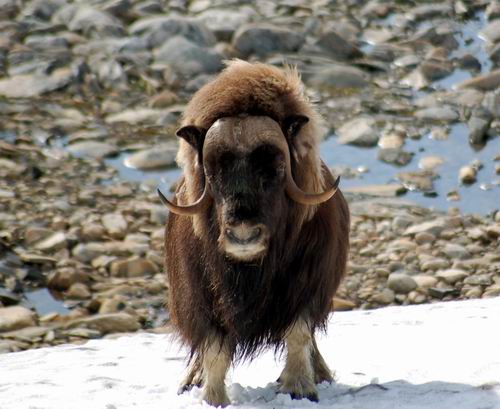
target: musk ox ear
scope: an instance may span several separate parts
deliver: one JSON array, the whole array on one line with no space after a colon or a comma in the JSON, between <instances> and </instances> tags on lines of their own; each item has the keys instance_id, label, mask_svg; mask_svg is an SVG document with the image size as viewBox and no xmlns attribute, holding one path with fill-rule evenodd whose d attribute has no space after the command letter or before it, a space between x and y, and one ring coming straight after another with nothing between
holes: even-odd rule
<instances>
[{"instance_id":1,"label":"musk ox ear","mask_svg":"<svg viewBox=\"0 0 500 409\"><path fill-rule=\"evenodd\" d=\"M176 131L176 136L182 138L192 146L198 153L200 158L202 157L202 150L206 132L208 132L202 128L190 125L181 128Z\"/></svg>"},{"instance_id":2,"label":"musk ox ear","mask_svg":"<svg viewBox=\"0 0 500 409\"><path fill-rule=\"evenodd\" d=\"M291 115L284 119L282 126L283 133L289 142L291 142L299 132L304 125L309 122L309 118L305 116L301 115Z\"/></svg>"}]
</instances>

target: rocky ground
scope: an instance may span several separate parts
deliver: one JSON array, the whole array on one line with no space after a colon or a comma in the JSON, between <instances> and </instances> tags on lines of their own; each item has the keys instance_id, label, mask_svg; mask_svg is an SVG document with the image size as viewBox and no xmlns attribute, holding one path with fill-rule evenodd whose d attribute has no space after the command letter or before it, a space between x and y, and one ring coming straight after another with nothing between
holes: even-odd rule
<instances>
[{"instance_id":1,"label":"rocky ground","mask_svg":"<svg viewBox=\"0 0 500 409\"><path fill-rule=\"evenodd\" d=\"M500 106L500 3L490 1L400 2L378 1L285 1L277 2L121 0L68 1L64 0L0 0L0 353L85 340L125 331L167 331L168 314L163 307L168 293L162 270L163 223L167 214L154 193L161 173L142 174L137 182L123 177L124 165L145 171L173 165L177 144L172 135L188 97L222 68L224 59L236 57L281 65L285 62L296 64L335 138L335 146L376 147L379 162L391 165L394 174L377 186L357 186L347 189L353 215L349 272L335 301L336 309L368 308L500 295L500 214L498 206ZM452 144L456 127L466 130L469 143L486 157L458 167L451 177L456 188L436 189L440 166L461 152L443 150L447 154L421 156L416 170L401 169L413 161L426 137ZM478 214L464 214L452 208L445 214L394 198L410 189L428 196L439 194L455 205L466 185L479 185L489 196L487 207L478 207ZM335 167L346 179L363 177L368 168ZM466 27L477 27L484 42L479 45L468 37Z\"/></svg>"}]
</instances>

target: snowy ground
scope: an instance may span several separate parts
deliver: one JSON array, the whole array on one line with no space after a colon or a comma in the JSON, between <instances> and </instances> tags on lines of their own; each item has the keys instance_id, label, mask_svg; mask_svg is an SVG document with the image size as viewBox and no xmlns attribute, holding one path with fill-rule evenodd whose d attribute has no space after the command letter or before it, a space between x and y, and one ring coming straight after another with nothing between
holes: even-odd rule
<instances>
[{"instance_id":1,"label":"snowy ground","mask_svg":"<svg viewBox=\"0 0 500 409\"><path fill-rule=\"evenodd\" d=\"M227 383L233 407L245 408L318 407L345 409L391 409L430 408L477 409L500 408L500 298L408 307L387 308L373 311L336 313L332 318L328 337L320 339L319 346L330 366L336 369L337 384L319 386L320 403L293 401L287 396L275 393L275 380L280 373L281 363L269 353L247 365L240 365L231 372ZM0 409L123 409L128 408L165 409L209 407L200 401L200 390L196 389L181 396L176 395L177 384L184 369L184 353L165 336L140 334L112 340L91 341L83 346L66 346L0 355Z\"/></svg>"}]
</instances>

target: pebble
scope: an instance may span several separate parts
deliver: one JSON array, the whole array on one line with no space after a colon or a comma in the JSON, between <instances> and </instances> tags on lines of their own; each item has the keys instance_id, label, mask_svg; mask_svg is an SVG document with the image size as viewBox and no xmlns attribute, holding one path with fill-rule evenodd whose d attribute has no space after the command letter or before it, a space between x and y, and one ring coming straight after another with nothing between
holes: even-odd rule
<instances>
[{"instance_id":1,"label":"pebble","mask_svg":"<svg viewBox=\"0 0 500 409\"><path fill-rule=\"evenodd\" d=\"M98 159L113 155L117 153L117 147L111 144L102 142L92 141L83 141L68 145L68 150L77 157L89 157Z\"/></svg>"},{"instance_id":2,"label":"pebble","mask_svg":"<svg viewBox=\"0 0 500 409\"><path fill-rule=\"evenodd\" d=\"M428 156L422 157L419 161L418 166L420 169L433 171L445 163L445 159L440 156L430 155L432 156Z\"/></svg>"},{"instance_id":3,"label":"pebble","mask_svg":"<svg viewBox=\"0 0 500 409\"><path fill-rule=\"evenodd\" d=\"M313 73L305 77L305 81L310 85L316 87L330 87L336 89L352 88L357 89L365 87L368 85L367 76L364 72L357 68L345 65L332 64L327 67L322 67L313 71Z\"/></svg>"},{"instance_id":4,"label":"pebble","mask_svg":"<svg viewBox=\"0 0 500 409\"><path fill-rule=\"evenodd\" d=\"M479 33L479 36L484 39L491 43L497 43L500 39L500 20L496 19L495 19L484 27Z\"/></svg>"},{"instance_id":5,"label":"pebble","mask_svg":"<svg viewBox=\"0 0 500 409\"><path fill-rule=\"evenodd\" d=\"M103 225L106 231L111 237L116 239L120 239L124 238L127 232L128 224L126 220L122 214L118 213L111 213L107 214L104 214L101 219Z\"/></svg>"},{"instance_id":6,"label":"pebble","mask_svg":"<svg viewBox=\"0 0 500 409\"><path fill-rule=\"evenodd\" d=\"M449 122L453 122L458 120L459 116L457 112L453 109L449 107L438 107L434 108L428 108L420 110L415 113L415 117L419 119L432 120Z\"/></svg>"},{"instance_id":7,"label":"pebble","mask_svg":"<svg viewBox=\"0 0 500 409\"><path fill-rule=\"evenodd\" d=\"M66 235L62 232L57 232L38 242L33 246L37 250L48 252L53 252L67 247L68 244Z\"/></svg>"},{"instance_id":8,"label":"pebble","mask_svg":"<svg viewBox=\"0 0 500 409\"><path fill-rule=\"evenodd\" d=\"M121 277L138 277L146 275L158 274L159 270L155 264L148 260L143 258L134 257L124 260L117 260L111 263L110 272L112 276Z\"/></svg>"},{"instance_id":9,"label":"pebble","mask_svg":"<svg viewBox=\"0 0 500 409\"><path fill-rule=\"evenodd\" d=\"M454 284L458 281L460 281L464 279L464 278L468 276L468 274L466 271L458 269L448 269L444 270L441 270L436 272L435 276L449 284Z\"/></svg>"},{"instance_id":10,"label":"pebble","mask_svg":"<svg viewBox=\"0 0 500 409\"><path fill-rule=\"evenodd\" d=\"M137 318L123 312L118 312L120 313L100 314L71 321L64 326L69 329L77 327L81 327L99 331L102 334L106 334L118 332L134 332L141 328Z\"/></svg>"},{"instance_id":11,"label":"pebble","mask_svg":"<svg viewBox=\"0 0 500 409\"><path fill-rule=\"evenodd\" d=\"M20 306L11 306L9 307L0 308L0 333L19 329L36 325L35 318L35 314L27 308Z\"/></svg>"},{"instance_id":12,"label":"pebble","mask_svg":"<svg viewBox=\"0 0 500 409\"><path fill-rule=\"evenodd\" d=\"M477 181L477 170L475 167L467 165L468 166L464 166L459 169L459 176L458 178L461 183L466 184L471 184Z\"/></svg>"},{"instance_id":13,"label":"pebble","mask_svg":"<svg viewBox=\"0 0 500 409\"><path fill-rule=\"evenodd\" d=\"M321 48L321 50L327 53L330 57L341 60L362 57L362 52L357 47L335 30L328 30L317 40L316 45Z\"/></svg>"},{"instance_id":14,"label":"pebble","mask_svg":"<svg viewBox=\"0 0 500 409\"><path fill-rule=\"evenodd\" d=\"M377 146L379 135L376 127L376 123L374 119L369 117L357 117L345 123L337 130L338 138L338 142L341 144L350 144L358 146Z\"/></svg>"},{"instance_id":15,"label":"pebble","mask_svg":"<svg viewBox=\"0 0 500 409\"><path fill-rule=\"evenodd\" d=\"M456 89L472 88L483 91L487 91L494 90L500 86L500 69L481 75L465 80L460 83L456 85Z\"/></svg>"},{"instance_id":16,"label":"pebble","mask_svg":"<svg viewBox=\"0 0 500 409\"><path fill-rule=\"evenodd\" d=\"M396 293L401 294L406 294L418 287L417 284L413 278L405 273L400 273L396 272L390 274L387 281L387 286Z\"/></svg>"},{"instance_id":17,"label":"pebble","mask_svg":"<svg viewBox=\"0 0 500 409\"><path fill-rule=\"evenodd\" d=\"M143 150L130 155L126 158L124 162L126 166L137 169L156 169L174 166L178 147L177 141L172 141L172 142L159 145L155 148Z\"/></svg>"},{"instance_id":18,"label":"pebble","mask_svg":"<svg viewBox=\"0 0 500 409\"><path fill-rule=\"evenodd\" d=\"M66 296L70 299L84 300L90 298L91 298L92 295L88 288L85 284L76 282L77 283L72 284L68 290L66 294Z\"/></svg>"}]
</instances>

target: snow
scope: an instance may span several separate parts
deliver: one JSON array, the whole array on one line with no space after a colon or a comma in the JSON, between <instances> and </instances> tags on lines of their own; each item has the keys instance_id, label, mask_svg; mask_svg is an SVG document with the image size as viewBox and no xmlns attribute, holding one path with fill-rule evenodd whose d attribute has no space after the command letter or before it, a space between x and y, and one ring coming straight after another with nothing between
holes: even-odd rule
<instances>
[{"instance_id":1,"label":"snow","mask_svg":"<svg viewBox=\"0 0 500 409\"><path fill-rule=\"evenodd\" d=\"M411 409L415 408L500 409L500 298L495 299L453 302L407 307L394 307L370 311L338 312L331 317L328 334L318 340L319 347L330 366L335 369L337 382L332 385L318 385L320 402L292 401L288 395L276 394L276 380L283 364L269 352L250 363L242 364L231 370L226 382L233 408L260 408ZM175 393L185 366L185 352L166 335L135 334L112 340L95 340L80 346L70 345L0 355L0 409L122 409L133 408L150 409L209 408L207 404L200 401L201 391L197 388L180 396Z\"/></svg>"}]
</instances>

